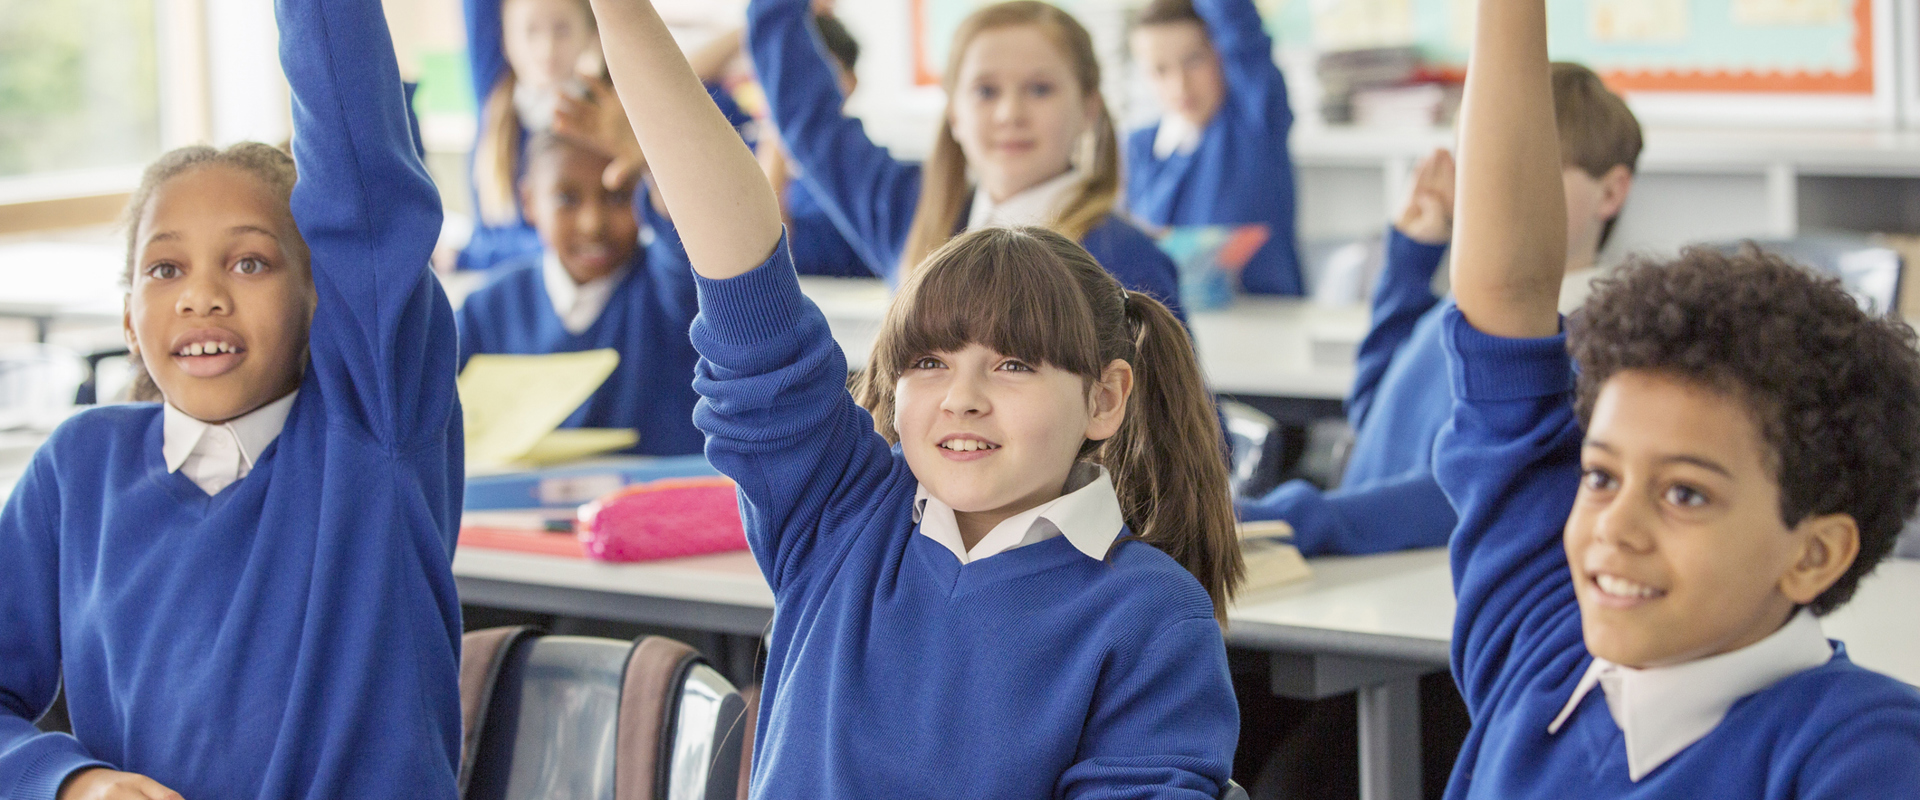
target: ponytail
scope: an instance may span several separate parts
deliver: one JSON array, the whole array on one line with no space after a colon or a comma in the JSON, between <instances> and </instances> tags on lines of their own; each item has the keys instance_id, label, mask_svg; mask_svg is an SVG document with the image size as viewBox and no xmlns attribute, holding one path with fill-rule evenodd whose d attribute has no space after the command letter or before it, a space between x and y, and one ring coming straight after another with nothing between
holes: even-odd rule
<instances>
[{"instance_id":1,"label":"ponytail","mask_svg":"<svg viewBox=\"0 0 1920 800\"><path fill-rule=\"evenodd\" d=\"M477 214L484 225L497 227L515 224L520 214L516 190L516 181L520 165L522 145L522 124L513 100L517 82L511 69L505 71L485 100L481 117L482 125L475 148L472 175L477 201Z\"/></svg>"},{"instance_id":2,"label":"ponytail","mask_svg":"<svg viewBox=\"0 0 1920 800\"><path fill-rule=\"evenodd\" d=\"M888 311L867 366L854 387L856 399L873 414L875 429L896 444L894 387L913 359L926 354L957 350L974 343L1032 363L1051 365L1093 382L1116 358L1131 364L1135 378L1124 421L1111 439L1083 443L1079 456L1109 469L1131 537L1160 548L1193 574L1210 595L1219 620L1244 574L1231 503L1223 436L1185 328L1167 307L1144 293L1128 293L1081 246L1050 228L984 228L955 237L928 257L920 269L906 279Z\"/></svg>"},{"instance_id":3,"label":"ponytail","mask_svg":"<svg viewBox=\"0 0 1920 800\"><path fill-rule=\"evenodd\" d=\"M1217 618L1224 624L1226 606L1245 576L1231 499L1224 447L1215 404L1203 381L1189 334L1176 316L1162 303L1141 292L1123 292L1124 314L1134 345L1134 387L1126 417L1117 434L1100 445L1094 457L1111 472L1123 513L1134 536L1166 552L1191 572L1213 598Z\"/></svg>"}]
</instances>

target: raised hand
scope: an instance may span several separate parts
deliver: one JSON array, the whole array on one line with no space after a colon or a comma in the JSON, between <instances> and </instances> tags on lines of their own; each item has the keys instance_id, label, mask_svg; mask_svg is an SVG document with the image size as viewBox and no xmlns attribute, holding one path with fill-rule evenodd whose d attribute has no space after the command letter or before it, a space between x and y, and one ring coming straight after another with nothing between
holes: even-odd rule
<instances>
[{"instance_id":1,"label":"raised hand","mask_svg":"<svg viewBox=\"0 0 1920 800\"><path fill-rule=\"evenodd\" d=\"M1400 233L1422 244L1441 245L1450 241L1452 235L1455 175L1455 164L1451 153L1445 149L1437 149L1420 162L1416 170L1414 183L1405 205L1394 223Z\"/></svg>"},{"instance_id":2,"label":"raised hand","mask_svg":"<svg viewBox=\"0 0 1920 800\"><path fill-rule=\"evenodd\" d=\"M57 800L184 800L180 794L149 778L142 775L103 768L92 768L77 772L67 780L57 795Z\"/></svg>"},{"instance_id":3,"label":"raised hand","mask_svg":"<svg viewBox=\"0 0 1920 800\"><path fill-rule=\"evenodd\" d=\"M632 185L635 178L646 169L647 161L618 98L608 83L595 78L583 77L581 82L587 92L583 98L562 91L554 111L553 132L596 150L612 160L601 177L604 185L609 191Z\"/></svg>"}]
</instances>

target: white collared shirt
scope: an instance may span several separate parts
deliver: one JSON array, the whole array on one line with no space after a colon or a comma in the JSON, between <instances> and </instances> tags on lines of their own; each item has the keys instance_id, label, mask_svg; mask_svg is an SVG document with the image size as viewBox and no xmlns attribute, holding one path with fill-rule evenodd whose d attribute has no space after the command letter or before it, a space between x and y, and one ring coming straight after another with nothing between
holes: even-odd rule
<instances>
[{"instance_id":1,"label":"white collared shirt","mask_svg":"<svg viewBox=\"0 0 1920 800\"><path fill-rule=\"evenodd\" d=\"M297 390L246 414L223 423L209 423L196 419L167 402L163 412L163 456L169 472L180 472L209 495L213 495L249 474L260 455L280 434L297 395Z\"/></svg>"},{"instance_id":2,"label":"white collared shirt","mask_svg":"<svg viewBox=\"0 0 1920 800\"><path fill-rule=\"evenodd\" d=\"M1167 114L1161 118L1154 138L1152 150L1155 159L1164 160L1176 154L1188 154L1198 148L1203 130L1184 117L1176 114Z\"/></svg>"},{"instance_id":3,"label":"white collared shirt","mask_svg":"<svg viewBox=\"0 0 1920 800\"><path fill-rule=\"evenodd\" d=\"M543 257L542 274L544 287L563 326L569 333L577 335L591 327L607 306L616 287L632 267L624 264L608 275L580 284L576 283L555 255L550 251Z\"/></svg>"},{"instance_id":4,"label":"white collared shirt","mask_svg":"<svg viewBox=\"0 0 1920 800\"><path fill-rule=\"evenodd\" d=\"M1064 535L1074 547L1092 559L1104 560L1124 525L1124 518L1108 471L1104 467L1081 461L1070 471L1063 496L1000 522L970 550L965 547L953 509L929 493L923 483L916 491L914 517L921 533L946 547L964 564Z\"/></svg>"},{"instance_id":5,"label":"white collared shirt","mask_svg":"<svg viewBox=\"0 0 1920 800\"><path fill-rule=\"evenodd\" d=\"M1038 184L995 204L984 188L976 188L967 225L968 230L990 227L1045 226L1053 223L1073 192L1084 182L1085 176L1077 170L1069 170L1061 175Z\"/></svg>"},{"instance_id":6,"label":"white collared shirt","mask_svg":"<svg viewBox=\"0 0 1920 800\"><path fill-rule=\"evenodd\" d=\"M1636 782L1713 730L1735 702L1792 675L1828 663L1833 651L1816 616L1801 610L1779 630L1760 641L1738 650L1671 666L1635 669L1595 658L1571 698L1547 730L1555 735L1595 685L1602 686L1610 713L1624 736L1630 779Z\"/></svg>"}]
</instances>

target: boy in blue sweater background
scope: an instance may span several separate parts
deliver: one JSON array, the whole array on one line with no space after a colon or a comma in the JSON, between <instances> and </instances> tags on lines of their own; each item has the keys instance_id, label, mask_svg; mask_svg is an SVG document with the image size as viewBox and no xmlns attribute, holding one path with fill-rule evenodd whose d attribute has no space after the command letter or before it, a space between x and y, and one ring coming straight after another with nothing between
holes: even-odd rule
<instances>
[{"instance_id":1,"label":"boy in blue sweater background","mask_svg":"<svg viewBox=\"0 0 1920 800\"><path fill-rule=\"evenodd\" d=\"M613 374L563 423L563 427L631 428L640 433L632 452L653 455L698 454L704 439L691 423L697 395L691 385L696 355L687 332L698 309L688 265L671 223L654 206L647 191L636 193L633 173L609 189L603 178L614 161L604 146L591 146L562 135L542 132L529 143L520 200L546 247L541 256L504 267L496 278L467 298L459 313L460 363L479 353L537 354L613 348L621 359ZM652 233L651 243L640 247L641 214ZM609 92L605 101L618 114L618 105Z\"/></svg>"},{"instance_id":2,"label":"boy in blue sweater background","mask_svg":"<svg viewBox=\"0 0 1920 800\"><path fill-rule=\"evenodd\" d=\"M382 8L375 0L282 0L276 4L281 59L292 94L293 157L260 143L175 150L151 165L129 206L126 332L129 348L165 402L110 406L80 413L61 426L31 461L0 517L0 796L20 800L134 798L454 798L461 728L457 689L460 616L450 565L463 488L461 416L454 388L455 336L451 309L427 265L442 222L438 195L416 153ZM33 724L64 686L73 735L38 733Z\"/></svg>"},{"instance_id":3,"label":"boy in blue sweater background","mask_svg":"<svg viewBox=\"0 0 1920 800\"><path fill-rule=\"evenodd\" d=\"M1273 59L1273 43L1252 0L1151 0L1143 10L1131 38L1132 54L1145 66L1164 114L1159 121L1131 133L1126 140L1126 204L1130 213L1152 226L1261 224L1269 237L1239 274L1244 291L1265 294L1298 295L1306 293L1296 245L1295 190L1288 140L1293 118L1283 77Z\"/></svg>"},{"instance_id":4,"label":"boy in blue sweater background","mask_svg":"<svg viewBox=\"0 0 1920 800\"><path fill-rule=\"evenodd\" d=\"M1454 282L1457 303L1444 322L1456 410L1436 449L1438 476L1461 516L1451 549L1457 605L1452 668L1475 721L1449 785L1449 797L1717 797L1822 798L1920 795L1920 691L1850 663L1843 645L1822 636L1818 617L1843 604L1883 556L1920 495L1920 358L1905 324L1865 314L1835 283L1753 250L1732 256L1694 249L1669 262L1637 264L1603 284L1568 328L1556 311L1564 246L1542 0L1482 0L1463 110Z\"/></svg>"},{"instance_id":5,"label":"boy in blue sweater background","mask_svg":"<svg viewBox=\"0 0 1920 800\"><path fill-rule=\"evenodd\" d=\"M1356 435L1339 485L1325 492L1306 480L1289 481L1260 497L1239 500L1238 512L1243 520L1286 520L1294 529L1296 545L1306 554L1361 554L1444 545L1457 520L1433 475L1432 445L1452 412L1441 323L1452 304L1434 292L1434 277L1452 235L1455 173L1452 156L1441 149L1420 164L1412 194L1387 234L1386 261L1372 299L1372 325L1359 349L1356 380L1347 402L1347 415ZM1598 254L1605 245L1628 196L1642 143L1641 129L1631 110L1588 68L1563 61L1550 66L1556 125L1563 163L1561 171L1567 234L1561 309L1570 311L1586 299Z\"/></svg>"}]
</instances>

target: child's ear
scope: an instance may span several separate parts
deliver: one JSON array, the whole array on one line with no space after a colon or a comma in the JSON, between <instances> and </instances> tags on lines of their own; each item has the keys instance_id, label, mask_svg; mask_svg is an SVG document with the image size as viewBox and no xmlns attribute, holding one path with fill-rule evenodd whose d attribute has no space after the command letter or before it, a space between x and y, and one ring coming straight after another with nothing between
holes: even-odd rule
<instances>
[{"instance_id":1,"label":"child's ear","mask_svg":"<svg viewBox=\"0 0 1920 800\"><path fill-rule=\"evenodd\" d=\"M1104 440L1116 434L1124 421L1128 402L1134 387L1134 374L1130 363L1116 358L1108 364L1098 381L1094 382L1090 388L1091 417L1084 438L1096 441Z\"/></svg>"},{"instance_id":2,"label":"child's ear","mask_svg":"<svg viewBox=\"0 0 1920 800\"><path fill-rule=\"evenodd\" d=\"M1781 578L1780 586L1781 592L1798 605L1807 605L1834 584L1852 565L1859 553L1859 531L1857 521L1850 515L1837 513L1806 518L1793 528L1792 534L1803 539L1799 557Z\"/></svg>"},{"instance_id":3,"label":"child's ear","mask_svg":"<svg viewBox=\"0 0 1920 800\"><path fill-rule=\"evenodd\" d=\"M1596 210L1602 219L1610 220L1618 216L1630 192L1634 178L1633 171L1625 165L1617 164L1611 168L1600 179L1602 194Z\"/></svg>"},{"instance_id":4,"label":"child's ear","mask_svg":"<svg viewBox=\"0 0 1920 800\"><path fill-rule=\"evenodd\" d=\"M139 345L131 318L131 294L129 293L123 299L123 336L131 358L138 359L139 355Z\"/></svg>"}]
</instances>

